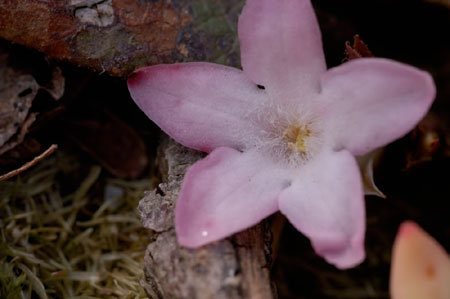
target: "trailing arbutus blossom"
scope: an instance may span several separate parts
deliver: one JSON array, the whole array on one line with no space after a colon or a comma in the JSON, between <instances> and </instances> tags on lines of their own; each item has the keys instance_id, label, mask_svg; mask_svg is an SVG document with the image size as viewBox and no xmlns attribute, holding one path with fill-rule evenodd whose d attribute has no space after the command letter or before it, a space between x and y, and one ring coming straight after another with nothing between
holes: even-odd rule
<instances>
[{"instance_id":1,"label":"trailing arbutus blossom","mask_svg":"<svg viewBox=\"0 0 450 299\"><path fill-rule=\"evenodd\" d=\"M322 47L321 34L310 0L248 0L239 19L238 28L241 50L242 70L210 63L200 62L152 66L138 70L128 81L131 96L142 110L171 137L185 146L209 153L207 157L191 166L185 176L175 211L175 226L180 245L195 248L220 239L251 226L276 211L281 211L297 229L310 239L315 251L329 262L340 268L352 267L364 259L365 210L361 177L354 155L361 155L405 135L423 117L433 101L435 90L433 81L429 74L410 66L387 59L375 58L360 58L327 70Z\"/></svg>"},{"instance_id":2,"label":"trailing arbutus blossom","mask_svg":"<svg viewBox=\"0 0 450 299\"><path fill-rule=\"evenodd\" d=\"M395 240L393 249L391 266L390 289L392 299L422 299L426 298L439 299L446 299L450 298L450 257L441 245L424 231L414 222L408 221L402 223Z\"/></svg>"}]
</instances>

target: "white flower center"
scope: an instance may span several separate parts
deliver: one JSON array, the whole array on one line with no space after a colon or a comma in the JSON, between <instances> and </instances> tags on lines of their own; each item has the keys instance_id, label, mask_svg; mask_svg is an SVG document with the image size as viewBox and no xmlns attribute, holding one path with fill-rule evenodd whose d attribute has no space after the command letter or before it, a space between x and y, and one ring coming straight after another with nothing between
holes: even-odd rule
<instances>
[{"instance_id":1,"label":"white flower center","mask_svg":"<svg viewBox=\"0 0 450 299\"><path fill-rule=\"evenodd\" d=\"M258 133L252 136L255 138L247 138L247 149L254 149L261 152L264 152L274 160L286 165L294 166L299 166L307 162L319 151L323 144L322 123L318 114L304 107L293 107L291 108L274 104L257 111L255 116L251 117L255 122L254 128L258 128Z\"/></svg>"},{"instance_id":2,"label":"white flower center","mask_svg":"<svg viewBox=\"0 0 450 299\"><path fill-rule=\"evenodd\" d=\"M309 137L311 136L312 132L308 125L290 125L284 130L283 135L286 140L289 149L294 153L301 155L307 155L308 146L307 142Z\"/></svg>"}]
</instances>

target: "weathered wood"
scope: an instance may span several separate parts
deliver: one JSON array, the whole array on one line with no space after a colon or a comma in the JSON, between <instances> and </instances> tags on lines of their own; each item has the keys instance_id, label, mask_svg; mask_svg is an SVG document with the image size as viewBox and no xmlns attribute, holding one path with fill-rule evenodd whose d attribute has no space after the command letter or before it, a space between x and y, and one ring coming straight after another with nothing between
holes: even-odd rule
<instances>
[{"instance_id":1,"label":"weathered wood","mask_svg":"<svg viewBox=\"0 0 450 299\"><path fill-rule=\"evenodd\" d=\"M114 76L126 76L139 67L155 64L195 60L212 61L235 66L239 65L238 47L236 29L237 17L244 3L242 0L72 0L8 0L0 2L0 38L33 48L44 53L47 57L68 62Z\"/></svg>"},{"instance_id":2,"label":"weathered wood","mask_svg":"<svg viewBox=\"0 0 450 299\"><path fill-rule=\"evenodd\" d=\"M255 226L228 239L213 243L198 249L188 249L178 245L174 229L173 211L184 174L189 166L202 157L201 153L187 149L166 137L159 148L158 160L160 169L165 183L160 184L159 188L147 194L141 201L139 206L142 222L144 226L155 231L157 235L156 239L148 246L144 264L146 279L143 284L150 298L262 298L274 298L274 292L271 286L269 271L271 239L271 234L268 226L264 222Z\"/></svg>"}]
</instances>

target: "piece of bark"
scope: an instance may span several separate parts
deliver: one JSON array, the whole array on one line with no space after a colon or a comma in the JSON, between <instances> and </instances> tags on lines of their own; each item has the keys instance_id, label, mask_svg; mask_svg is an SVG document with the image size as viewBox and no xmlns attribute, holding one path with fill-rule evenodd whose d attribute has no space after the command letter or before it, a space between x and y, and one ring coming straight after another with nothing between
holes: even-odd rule
<instances>
[{"instance_id":1,"label":"piece of bark","mask_svg":"<svg viewBox=\"0 0 450 299\"><path fill-rule=\"evenodd\" d=\"M198 249L189 249L179 246L175 235L173 217L173 211L184 175L188 167L203 156L201 153L187 149L170 139L165 137L159 148L158 161L164 183L160 184L158 188L147 194L140 202L139 209L143 225L155 231L157 236L155 240L148 246L144 263L146 278L142 283L147 293L150 298L262 298L274 298L274 292L270 280L269 268L270 262L271 234L268 225L264 222L224 240L216 242Z\"/></svg>"},{"instance_id":2,"label":"piece of bark","mask_svg":"<svg viewBox=\"0 0 450 299\"><path fill-rule=\"evenodd\" d=\"M126 76L139 67L152 64L177 62L187 60L204 60L235 65L239 65L236 29L237 17L242 7L244 0L92 0L53 0L49 1L33 0L9 0L0 2L0 37L10 41L36 49L51 58L68 61L73 64L86 67L115 76Z\"/></svg>"}]
</instances>

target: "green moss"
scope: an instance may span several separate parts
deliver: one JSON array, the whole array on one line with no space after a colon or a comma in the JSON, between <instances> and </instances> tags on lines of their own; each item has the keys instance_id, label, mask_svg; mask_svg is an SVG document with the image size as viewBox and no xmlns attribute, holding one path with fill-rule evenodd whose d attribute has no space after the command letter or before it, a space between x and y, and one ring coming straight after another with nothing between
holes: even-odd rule
<instances>
[{"instance_id":1,"label":"green moss","mask_svg":"<svg viewBox=\"0 0 450 299\"><path fill-rule=\"evenodd\" d=\"M26 284L27 277L26 277L25 273L18 274L14 273L13 267L6 261L6 257L0 260L0 298L11 299L21 298L22 289ZM0 255L7 256L8 252L4 247L4 242L2 247L0 250Z\"/></svg>"},{"instance_id":2,"label":"green moss","mask_svg":"<svg viewBox=\"0 0 450 299\"><path fill-rule=\"evenodd\" d=\"M146 298L145 292L138 283L144 276L142 265L146 247L152 237L150 232L142 227L136 212L136 207L145 190L152 186L149 178L138 181L125 181L106 177L99 166L93 166L87 171L79 165L76 158L60 152L56 155L49 157L16 179L0 183L0 238L0 298L69 298L77 296L88 296L100 298ZM112 197L104 195L109 189L115 190Z\"/></svg>"},{"instance_id":3,"label":"green moss","mask_svg":"<svg viewBox=\"0 0 450 299\"><path fill-rule=\"evenodd\" d=\"M239 58L239 45L237 33L237 26L238 16L241 11L245 1L241 0L219 1L197 0L191 0L189 5L193 18L193 22L192 27L196 36L200 37L199 43L203 46L201 49L195 49L192 51L204 51L206 56L207 61L223 64L238 66L240 61L231 61L230 57Z\"/></svg>"},{"instance_id":4,"label":"green moss","mask_svg":"<svg viewBox=\"0 0 450 299\"><path fill-rule=\"evenodd\" d=\"M143 55L141 56L136 56L123 65L123 71L127 73L130 73L137 69L151 64L151 62L155 60L156 59L154 56L150 55Z\"/></svg>"}]
</instances>

